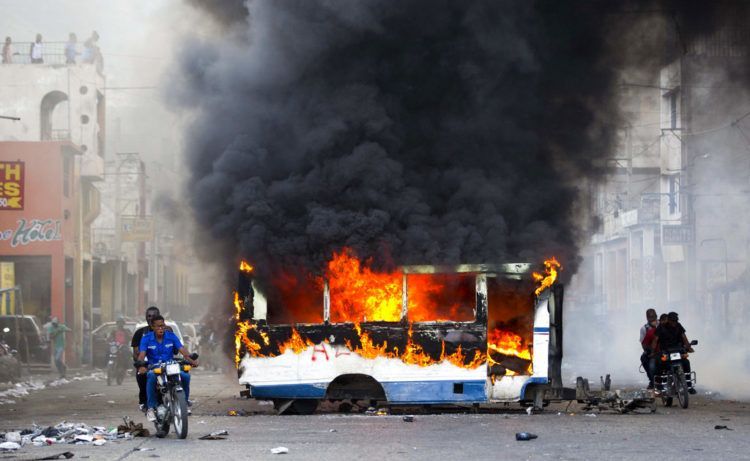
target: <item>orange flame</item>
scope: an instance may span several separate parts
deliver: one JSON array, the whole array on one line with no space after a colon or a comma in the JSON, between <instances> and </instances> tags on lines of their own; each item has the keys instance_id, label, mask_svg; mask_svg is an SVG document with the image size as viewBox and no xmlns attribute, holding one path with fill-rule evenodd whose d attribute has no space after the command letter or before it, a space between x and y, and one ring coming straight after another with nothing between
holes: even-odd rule
<instances>
[{"instance_id":1,"label":"orange flame","mask_svg":"<svg viewBox=\"0 0 750 461\"><path fill-rule=\"evenodd\" d=\"M326 276L330 292L330 319L332 323L352 322L359 341L345 341L348 349L367 359L382 357L399 359L406 363L423 367L446 361L458 367L473 369L487 362L494 363L488 352L494 352L531 361L531 352L528 344L517 334L497 327L488 331L487 344L488 354L476 349L471 358L459 346L452 354L447 354L444 340L439 358L435 359L413 340L413 330L410 322L407 342L402 351L384 341L380 344L374 341L371 334L361 328L360 321L400 321L402 314L404 275L400 272L374 272L354 256L352 249L345 249L333 256L327 267ZM464 274L408 274L408 315L410 321L433 321L443 319L455 321L472 321L475 298L473 276ZM241 321L242 301L235 291L234 298L237 326L235 337L235 362L239 364L242 345L251 357L260 357L277 355L262 353L263 345L270 346L270 337L250 320ZM536 296L554 283L561 265L554 257L544 262L546 275L534 273L533 278L540 285L535 291ZM297 354L315 345L310 339L302 337L297 329L293 328L291 337L278 345L279 355L289 350ZM527 304L522 295L506 304L516 303L524 309ZM239 269L249 273L254 268L243 260ZM507 374L516 374L509 370ZM527 372L531 372L531 364Z\"/></svg>"},{"instance_id":2,"label":"orange flame","mask_svg":"<svg viewBox=\"0 0 750 461\"><path fill-rule=\"evenodd\" d=\"M243 260L242 260L239 267L239 270L243 272L249 273L253 271L254 267L247 262Z\"/></svg>"},{"instance_id":3,"label":"orange flame","mask_svg":"<svg viewBox=\"0 0 750 461\"><path fill-rule=\"evenodd\" d=\"M376 273L361 265L360 261L353 255L351 250L346 249L339 253L335 253L329 263L327 272L331 303L330 310L332 323L370 321L397 321L401 318L402 292L402 275L398 273Z\"/></svg>"},{"instance_id":4,"label":"orange flame","mask_svg":"<svg viewBox=\"0 0 750 461\"><path fill-rule=\"evenodd\" d=\"M557 278L558 270L562 270L562 266L554 256L550 259L544 261L545 271L545 275L535 272L532 275L535 281L539 283L539 287L534 291L537 296L545 289L551 286Z\"/></svg>"}]
</instances>

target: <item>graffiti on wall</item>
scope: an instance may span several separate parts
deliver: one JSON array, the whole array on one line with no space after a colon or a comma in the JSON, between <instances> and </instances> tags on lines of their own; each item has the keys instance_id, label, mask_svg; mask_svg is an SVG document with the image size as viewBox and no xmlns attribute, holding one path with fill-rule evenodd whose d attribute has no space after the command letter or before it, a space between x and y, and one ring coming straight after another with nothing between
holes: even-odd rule
<instances>
[{"instance_id":1,"label":"graffiti on wall","mask_svg":"<svg viewBox=\"0 0 750 461\"><path fill-rule=\"evenodd\" d=\"M0 161L0 210L24 210L24 175L25 169L24 162L18 161Z\"/></svg>"},{"instance_id":2,"label":"graffiti on wall","mask_svg":"<svg viewBox=\"0 0 750 461\"><path fill-rule=\"evenodd\" d=\"M37 242L49 242L62 240L61 221L49 219L34 219L28 220L19 218L17 227L14 229L8 229L0 231L0 241L9 241L11 247L24 246Z\"/></svg>"}]
</instances>

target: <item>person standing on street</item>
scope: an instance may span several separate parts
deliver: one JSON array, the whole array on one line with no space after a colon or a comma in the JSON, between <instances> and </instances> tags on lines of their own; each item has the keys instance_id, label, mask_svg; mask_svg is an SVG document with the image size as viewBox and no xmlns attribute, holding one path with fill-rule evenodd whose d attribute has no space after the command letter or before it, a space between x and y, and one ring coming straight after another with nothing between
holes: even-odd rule
<instances>
[{"instance_id":1,"label":"person standing on street","mask_svg":"<svg viewBox=\"0 0 750 461\"><path fill-rule=\"evenodd\" d=\"M60 324L57 317L53 317L47 331L48 335L53 347L54 361L56 367L59 374L60 378L65 378L67 368L64 362L65 338L65 333L73 331L63 324Z\"/></svg>"}]
</instances>

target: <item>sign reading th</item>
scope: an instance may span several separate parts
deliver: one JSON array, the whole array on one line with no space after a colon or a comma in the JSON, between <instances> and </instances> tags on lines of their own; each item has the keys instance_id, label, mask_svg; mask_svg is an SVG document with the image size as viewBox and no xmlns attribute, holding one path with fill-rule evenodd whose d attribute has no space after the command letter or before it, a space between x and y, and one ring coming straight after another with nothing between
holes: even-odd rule
<instances>
[{"instance_id":1,"label":"sign reading th","mask_svg":"<svg viewBox=\"0 0 750 461\"><path fill-rule=\"evenodd\" d=\"M5 210L24 210L24 205L23 201L24 195L24 179L25 167L24 162L18 161L0 161L0 211Z\"/></svg>"}]
</instances>

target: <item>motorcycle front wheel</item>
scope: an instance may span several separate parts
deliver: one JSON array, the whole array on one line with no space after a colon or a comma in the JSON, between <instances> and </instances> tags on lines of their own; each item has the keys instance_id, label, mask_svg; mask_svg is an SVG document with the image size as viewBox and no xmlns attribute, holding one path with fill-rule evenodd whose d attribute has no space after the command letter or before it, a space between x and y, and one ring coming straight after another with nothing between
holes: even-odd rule
<instances>
[{"instance_id":1,"label":"motorcycle front wheel","mask_svg":"<svg viewBox=\"0 0 750 461\"><path fill-rule=\"evenodd\" d=\"M689 404L689 399L688 388L684 372L682 366L678 366L675 371L676 379L675 385L676 385L677 396L681 406L683 409L687 409Z\"/></svg>"},{"instance_id":2,"label":"motorcycle front wheel","mask_svg":"<svg viewBox=\"0 0 750 461\"><path fill-rule=\"evenodd\" d=\"M172 407L172 413L175 431L180 439L186 439L188 432L188 418L187 401L184 392L178 391L171 403Z\"/></svg>"}]
</instances>

